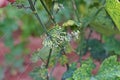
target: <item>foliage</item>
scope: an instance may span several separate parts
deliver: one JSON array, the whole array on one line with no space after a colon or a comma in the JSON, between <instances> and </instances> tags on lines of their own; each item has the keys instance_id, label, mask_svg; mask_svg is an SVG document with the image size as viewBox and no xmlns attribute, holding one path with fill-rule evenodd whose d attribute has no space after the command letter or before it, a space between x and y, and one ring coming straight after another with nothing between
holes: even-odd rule
<instances>
[{"instance_id":1,"label":"foliage","mask_svg":"<svg viewBox=\"0 0 120 80\"><path fill-rule=\"evenodd\" d=\"M62 79L65 80L101 80L99 79L106 80L119 80L120 75L119 68L120 70L119 62L117 62L117 57L120 53L120 41L116 40L114 36L117 34L120 34L119 27L119 15L117 14L112 14L115 12L119 13L118 2L115 4L108 0L68 0L70 1L64 0L17 0L17 1L12 3L12 4L5 8L0 10L0 36L4 36L4 44L10 48L10 52L9 53L5 55L5 62L9 68L9 66L11 66L15 68L23 69L23 63L24 61L22 57L23 53L26 53L25 47L27 43L28 37L33 36L35 37L44 36L43 43L43 47L39 50L35 51L32 56L31 61L35 63L40 60L41 60L43 64L39 67L37 67L32 71L30 75L36 80L40 80L52 79L52 74L57 64L59 63L64 66L67 66L67 71L63 74ZM101 41L96 39L92 39L90 38L91 34L90 32L87 39L85 36L86 30L89 26L89 30L98 32L102 37L101 36ZM67 57L67 54L71 53L72 51L76 51L77 55L81 56L78 62L69 63L69 57ZM94 58L102 63L99 71L97 75L93 76L91 72L95 66L93 63ZM19 31L19 29L21 33L20 36L20 41L22 41L18 44L14 44L14 39L13 34L15 31ZM84 61L81 60L81 57L89 51L91 55L91 56L88 60ZM74 41L78 43L78 45L77 50L73 49L70 41ZM112 4L117 9L110 9ZM77 65L80 61L81 66L78 69ZM0 69L1 75L4 71L5 70L1 71L1 67ZM47 69L52 68L51 72ZM20 59L15 58L20 56ZM113 2L114 2L118 0L113 0ZM4 77L0 76L0 79ZM115 56L110 56L114 54ZM118 27L118 29L115 28Z\"/></svg>"},{"instance_id":2,"label":"foliage","mask_svg":"<svg viewBox=\"0 0 120 80\"><path fill-rule=\"evenodd\" d=\"M29 74L34 78L32 79L39 80L45 80L47 75L47 69L43 66L39 67L37 67Z\"/></svg>"},{"instance_id":3,"label":"foliage","mask_svg":"<svg viewBox=\"0 0 120 80\"><path fill-rule=\"evenodd\" d=\"M120 41L115 39L111 37L103 37L103 38L105 41L104 46L106 49L106 51L110 52L114 52L112 53L119 55L120 53L120 44L119 46L120 42Z\"/></svg>"},{"instance_id":4,"label":"foliage","mask_svg":"<svg viewBox=\"0 0 120 80\"><path fill-rule=\"evenodd\" d=\"M88 45L88 48L91 54L92 58L99 60L103 60L109 55L106 53L106 49L105 51L103 44L99 41L95 39L91 39L93 40L88 40L88 43L85 45ZM97 46L94 46L95 45Z\"/></svg>"},{"instance_id":5,"label":"foliage","mask_svg":"<svg viewBox=\"0 0 120 80\"><path fill-rule=\"evenodd\" d=\"M92 75L91 72L94 67L93 63L91 59L89 59L89 60L84 62L81 66L81 67L76 69L73 74L73 80L90 80Z\"/></svg>"},{"instance_id":6,"label":"foliage","mask_svg":"<svg viewBox=\"0 0 120 80\"><path fill-rule=\"evenodd\" d=\"M4 73L3 75L4 71L2 68L3 67L0 67L0 79L2 80L4 77Z\"/></svg>"},{"instance_id":7,"label":"foliage","mask_svg":"<svg viewBox=\"0 0 120 80\"><path fill-rule=\"evenodd\" d=\"M71 77L76 69L77 69L77 64L76 63L72 63L69 65L69 69L63 74L62 79L63 80L68 80L71 79L69 80L73 79Z\"/></svg>"},{"instance_id":8,"label":"foliage","mask_svg":"<svg viewBox=\"0 0 120 80\"><path fill-rule=\"evenodd\" d=\"M120 78L120 62L117 62L117 57L116 56L112 56L110 57L104 61L103 62L101 65L101 66L97 75L95 76L97 80L102 80L100 79L105 80L119 80ZM113 64L114 64L114 65L113 66Z\"/></svg>"},{"instance_id":9,"label":"foliage","mask_svg":"<svg viewBox=\"0 0 120 80\"><path fill-rule=\"evenodd\" d=\"M76 80L119 80L120 78L120 63L118 62L117 61L117 57L116 56L112 56L104 60L100 67L98 74L94 76L91 75L91 71L93 67L92 64L94 64L90 62L90 59L88 63L88 64L83 63L81 67L76 70L75 71L73 75L73 79Z\"/></svg>"},{"instance_id":10,"label":"foliage","mask_svg":"<svg viewBox=\"0 0 120 80\"><path fill-rule=\"evenodd\" d=\"M118 0L106 0L106 9L108 13L111 17L115 23L115 24L120 31L120 22L119 24L120 20L119 17L120 11L119 13L120 7L119 9L120 5L119 7L120 3L119 4L120 1ZM115 13L116 11L116 15ZM111 5L112 5L112 6L111 7Z\"/></svg>"}]
</instances>

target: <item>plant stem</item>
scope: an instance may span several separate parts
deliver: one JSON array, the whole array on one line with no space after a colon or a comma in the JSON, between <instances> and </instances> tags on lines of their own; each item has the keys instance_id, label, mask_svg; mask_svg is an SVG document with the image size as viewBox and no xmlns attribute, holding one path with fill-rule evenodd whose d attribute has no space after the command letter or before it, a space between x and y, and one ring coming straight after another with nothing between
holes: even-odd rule
<instances>
[{"instance_id":1,"label":"plant stem","mask_svg":"<svg viewBox=\"0 0 120 80\"><path fill-rule=\"evenodd\" d=\"M84 29L86 28L82 28L81 30L80 37L80 41L79 45L80 43L79 48L80 48L79 51L79 55L80 57L78 61L80 64L81 67L82 63L81 65L82 62L82 57L84 53L83 51L84 47L83 48L84 44L84 39L85 41L84 36Z\"/></svg>"},{"instance_id":2,"label":"plant stem","mask_svg":"<svg viewBox=\"0 0 120 80\"><path fill-rule=\"evenodd\" d=\"M33 12L36 17L41 25L44 31L47 35L48 37L49 35L49 33L48 33L46 28L42 22L36 10L32 1L33 0L28 0L29 4L30 4L30 8Z\"/></svg>"},{"instance_id":3,"label":"plant stem","mask_svg":"<svg viewBox=\"0 0 120 80\"><path fill-rule=\"evenodd\" d=\"M53 15L52 15L46 6L43 0L40 0L41 3L50 17L54 24L55 26L56 24L56 22Z\"/></svg>"},{"instance_id":4,"label":"plant stem","mask_svg":"<svg viewBox=\"0 0 120 80\"><path fill-rule=\"evenodd\" d=\"M34 3L35 6L37 1L37 0L35 0Z\"/></svg>"},{"instance_id":5,"label":"plant stem","mask_svg":"<svg viewBox=\"0 0 120 80\"><path fill-rule=\"evenodd\" d=\"M69 63L64 64L66 65L68 71L69 69ZM63 54L65 55L66 54L64 49Z\"/></svg>"},{"instance_id":6,"label":"plant stem","mask_svg":"<svg viewBox=\"0 0 120 80\"><path fill-rule=\"evenodd\" d=\"M61 57L64 50L64 48L61 48L60 53L59 51L58 57L56 57L55 65L54 66L50 72L49 80L51 80L52 74L55 68L56 67L60 57Z\"/></svg>"},{"instance_id":7,"label":"plant stem","mask_svg":"<svg viewBox=\"0 0 120 80\"><path fill-rule=\"evenodd\" d=\"M83 27L87 27L95 18L96 20L96 17L100 11L105 7L101 6L96 12L89 17L90 20L86 21L88 22L82 23L84 24Z\"/></svg>"},{"instance_id":8,"label":"plant stem","mask_svg":"<svg viewBox=\"0 0 120 80\"><path fill-rule=\"evenodd\" d=\"M50 61L51 56L52 52L53 49L51 48L49 52L48 58L47 61L46 68L48 68Z\"/></svg>"},{"instance_id":9,"label":"plant stem","mask_svg":"<svg viewBox=\"0 0 120 80\"><path fill-rule=\"evenodd\" d=\"M83 45L84 47L84 42L85 38L84 37L84 33L85 27L87 27L91 22L92 21L94 20L97 15L103 8L104 7L100 7L95 13L94 15L90 16L90 21L89 19L86 23L82 23L85 25L82 26L80 35L81 39L80 42L81 40L80 45L79 53L80 51L79 55L80 57L78 62L80 62L81 64L83 53L84 55L83 49L84 49ZM91 33L91 31L89 35L90 37ZM87 49L86 48L86 50L87 50Z\"/></svg>"},{"instance_id":10,"label":"plant stem","mask_svg":"<svg viewBox=\"0 0 120 80\"><path fill-rule=\"evenodd\" d=\"M72 4L75 11L75 12L78 22L80 22L79 16L78 11L79 13L76 2L74 1L76 0L72 0Z\"/></svg>"}]
</instances>

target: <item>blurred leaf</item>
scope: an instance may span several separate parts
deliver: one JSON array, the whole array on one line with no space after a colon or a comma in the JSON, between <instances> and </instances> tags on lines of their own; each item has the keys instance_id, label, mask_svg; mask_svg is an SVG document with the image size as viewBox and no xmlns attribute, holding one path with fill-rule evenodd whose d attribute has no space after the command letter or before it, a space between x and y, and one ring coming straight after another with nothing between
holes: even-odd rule
<instances>
[{"instance_id":1,"label":"blurred leaf","mask_svg":"<svg viewBox=\"0 0 120 80\"><path fill-rule=\"evenodd\" d=\"M15 56L12 54L6 54L5 56L5 60L7 64L8 65L10 65L15 62L13 61L16 61Z\"/></svg>"},{"instance_id":2,"label":"blurred leaf","mask_svg":"<svg viewBox=\"0 0 120 80\"><path fill-rule=\"evenodd\" d=\"M71 76L72 76L74 72L77 68L77 63L72 63L69 65L69 69L63 74L62 79L63 80L72 80Z\"/></svg>"},{"instance_id":3,"label":"blurred leaf","mask_svg":"<svg viewBox=\"0 0 120 80\"><path fill-rule=\"evenodd\" d=\"M25 38L31 35L41 35L43 32L43 30L41 26L40 27L40 23L39 25L35 18L31 15L26 14L21 17L23 24L22 28L21 26L22 31L22 35L24 39Z\"/></svg>"},{"instance_id":4,"label":"blurred leaf","mask_svg":"<svg viewBox=\"0 0 120 80\"><path fill-rule=\"evenodd\" d=\"M12 48L11 49L11 53L9 54L13 54L15 56L20 56L25 49L24 50L24 45L26 44L21 43L17 45L16 45Z\"/></svg>"},{"instance_id":5,"label":"blurred leaf","mask_svg":"<svg viewBox=\"0 0 120 80\"><path fill-rule=\"evenodd\" d=\"M105 49L109 52L113 52L118 55L120 55L120 41L119 41L112 37L103 37L104 41L105 41L104 45Z\"/></svg>"},{"instance_id":6,"label":"blurred leaf","mask_svg":"<svg viewBox=\"0 0 120 80\"><path fill-rule=\"evenodd\" d=\"M13 66L19 69L20 70L22 70L23 69L23 65L24 59L18 59L14 62Z\"/></svg>"},{"instance_id":7,"label":"blurred leaf","mask_svg":"<svg viewBox=\"0 0 120 80\"><path fill-rule=\"evenodd\" d=\"M68 53L69 53L73 51L73 49L70 43L69 42L66 46L65 44L66 49L65 47L65 52Z\"/></svg>"},{"instance_id":8,"label":"blurred leaf","mask_svg":"<svg viewBox=\"0 0 120 80\"><path fill-rule=\"evenodd\" d=\"M3 80L4 76L4 70L1 66L0 68L0 80Z\"/></svg>"},{"instance_id":9,"label":"blurred leaf","mask_svg":"<svg viewBox=\"0 0 120 80\"><path fill-rule=\"evenodd\" d=\"M47 74L47 69L45 69L45 68L41 66L42 67L36 67L30 74L31 77L35 80L46 80Z\"/></svg>"},{"instance_id":10,"label":"blurred leaf","mask_svg":"<svg viewBox=\"0 0 120 80\"><path fill-rule=\"evenodd\" d=\"M4 20L0 22L0 32L2 32L4 36L5 40L4 39L5 45L6 45L10 47L13 47L13 41L12 36L12 32L18 29L18 27L15 20L8 18L4 19Z\"/></svg>"},{"instance_id":11,"label":"blurred leaf","mask_svg":"<svg viewBox=\"0 0 120 80\"><path fill-rule=\"evenodd\" d=\"M92 58L100 60L104 60L108 55L105 50L102 43L99 41L95 39L92 39L88 40L88 44L87 42L88 48L90 51Z\"/></svg>"},{"instance_id":12,"label":"blurred leaf","mask_svg":"<svg viewBox=\"0 0 120 80\"><path fill-rule=\"evenodd\" d=\"M59 61L61 65L66 65L64 64L68 63L68 59L67 56L63 55L62 55L59 60Z\"/></svg>"},{"instance_id":13,"label":"blurred leaf","mask_svg":"<svg viewBox=\"0 0 120 80\"><path fill-rule=\"evenodd\" d=\"M48 46L44 47L41 49L33 53L31 60L34 62L36 62L40 59L47 60L48 54L49 56L50 47L46 47Z\"/></svg>"},{"instance_id":14,"label":"blurred leaf","mask_svg":"<svg viewBox=\"0 0 120 80\"><path fill-rule=\"evenodd\" d=\"M107 14L103 8L98 14L95 19L95 20L90 23L90 26L98 32L104 35L108 36L116 34L120 34L120 32L114 28L114 23L113 25L112 21Z\"/></svg>"},{"instance_id":15,"label":"blurred leaf","mask_svg":"<svg viewBox=\"0 0 120 80\"><path fill-rule=\"evenodd\" d=\"M16 68L18 68L21 72L23 69L23 63L24 59L20 57L22 54L24 50L24 44L21 43L17 45L13 47L12 46L10 53L7 53L5 56L5 62L8 66L12 66L11 65Z\"/></svg>"},{"instance_id":16,"label":"blurred leaf","mask_svg":"<svg viewBox=\"0 0 120 80\"><path fill-rule=\"evenodd\" d=\"M47 59L48 53L49 55L50 48L48 47L44 47L38 52L40 53L38 53L41 58L46 59Z\"/></svg>"},{"instance_id":17,"label":"blurred leaf","mask_svg":"<svg viewBox=\"0 0 120 80\"><path fill-rule=\"evenodd\" d=\"M12 20L17 19L18 19L24 14L24 10L23 9L19 9L13 6L9 5L3 10L3 13L5 13L7 18L14 19Z\"/></svg>"}]
</instances>

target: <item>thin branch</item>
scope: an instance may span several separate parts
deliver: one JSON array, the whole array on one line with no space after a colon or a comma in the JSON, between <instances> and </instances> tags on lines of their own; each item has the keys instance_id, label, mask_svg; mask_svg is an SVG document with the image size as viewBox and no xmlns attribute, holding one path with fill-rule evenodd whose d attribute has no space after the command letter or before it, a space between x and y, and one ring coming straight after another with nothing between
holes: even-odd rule
<instances>
[{"instance_id":1,"label":"thin branch","mask_svg":"<svg viewBox=\"0 0 120 80\"><path fill-rule=\"evenodd\" d=\"M84 37L84 28L82 28L82 30L80 34L80 44L79 48L80 46L79 55L80 57L78 61L80 64L81 67L82 60L82 56L84 52L83 52L84 40L85 40Z\"/></svg>"},{"instance_id":2,"label":"thin branch","mask_svg":"<svg viewBox=\"0 0 120 80\"><path fill-rule=\"evenodd\" d=\"M66 65L68 71L69 69L69 63L64 64ZM65 55L66 54L64 49L63 54Z\"/></svg>"},{"instance_id":3,"label":"thin branch","mask_svg":"<svg viewBox=\"0 0 120 80\"><path fill-rule=\"evenodd\" d=\"M58 57L56 57L55 65L54 66L50 72L49 80L51 80L52 74L55 68L56 67L59 60L62 55L62 54L64 50L64 48L61 48L60 53L59 51Z\"/></svg>"},{"instance_id":4,"label":"thin branch","mask_svg":"<svg viewBox=\"0 0 120 80\"><path fill-rule=\"evenodd\" d=\"M47 35L48 36L50 36L49 33L48 33L46 28L42 22L36 10L32 1L33 0L28 0L28 1L30 5L30 7L36 17L41 25L44 31Z\"/></svg>"},{"instance_id":5,"label":"thin branch","mask_svg":"<svg viewBox=\"0 0 120 80\"><path fill-rule=\"evenodd\" d=\"M54 49L51 48L49 52L49 54L46 65L46 70L48 67L50 62L52 51ZM47 72L47 76L46 79L49 80L49 74Z\"/></svg>"},{"instance_id":6,"label":"thin branch","mask_svg":"<svg viewBox=\"0 0 120 80\"><path fill-rule=\"evenodd\" d=\"M50 17L54 24L55 26L56 24L56 22L53 15L52 15L46 6L43 0L40 0L41 3Z\"/></svg>"},{"instance_id":7,"label":"thin branch","mask_svg":"<svg viewBox=\"0 0 120 80\"><path fill-rule=\"evenodd\" d=\"M78 12L79 12L77 6L76 2L74 1L76 0L72 0L72 4L75 11L75 12L78 22L80 22L80 20L79 17L80 19Z\"/></svg>"},{"instance_id":8,"label":"thin branch","mask_svg":"<svg viewBox=\"0 0 120 80\"><path fill-rule=\"evenodd\" d=\"M48 68L50 61L51 56L52 52L52 47L49 52L48 58L47 61L46 68Z\"/></svg>"},{"instance_id":9,"label":"thin branch","mask_svg":"<svg viewBox=\"0 0 120 80\"><path fill-rule=\"evenodd\" d=\"M90 29L90 30L87 40L88 41L91 36L91 35L93 31L93 30Z\"/></svg>"},{"instance_id":10,"label":"thin branch","mask_svg":"<svg viewBox=\"0 0 120 80\"><path fill-rule=\"evenodd\" d=\"M96 13L88 18L91 19L87 21L89 22L84 23L84 26L82 27L87 27L91 22L92 21L95 19L98 14L104 7L104 6L101 7L95 12Z\"/></svg>"},{"instance_id":11,"label":"thin branch","mask_svg":"<svg viewBox=\"0 0 120 80\"><path fill-rule=\"evenodd\" d=\"M79 52L80 57L78 62L80 62L81 64L83 53L84 55L83 49L82 51L84 44L84 40L85 40L83 35L84 35L85 26L86 28L90 23L90 22L94 20L97 15L104 7L100 7L95 13L93 16L91 16L90 20L88 22L84 23L84 25L81 31L81 41L80 39L81 43L80 48L80 54ZM89 33L89 35L90 35L90 34ZM87 49L86 48L86 50L87 50Z\"/></svg>"},{"instance_id":12,"label":"thin branch","mask_svg":"<svg viewBox=\"0 0 120 80\"><path fill-rule=\"evenodd\" d=\"M36 4L37 0L34 1L34 7Z\"/></svg>"}]
</instances>

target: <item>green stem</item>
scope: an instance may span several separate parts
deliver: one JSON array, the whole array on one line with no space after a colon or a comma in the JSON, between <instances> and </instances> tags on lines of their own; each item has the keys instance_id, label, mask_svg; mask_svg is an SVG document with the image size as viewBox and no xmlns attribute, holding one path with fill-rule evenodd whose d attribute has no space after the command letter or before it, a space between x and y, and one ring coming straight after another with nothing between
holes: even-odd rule
<instances>
[{"instance_id":1,"label":"green stem","mask_svg":"<svg viewBox=\"0 0 120 80\"><path fill-rule=\"evenodd\" d=\"M36 10L32 1L33 0L28 0L29 4L30 4L30 8L33 12L36 17L41 25L45 33L49 36L49 33L48 33L46 28L42 22Z\"/></svg>"},{"instance_id":2,"label":"green stem","mask_svg":"<svg viewBox=\"0 0 120 80\"><path fill-rule=\"evenodd\" d=\"M52 52L53 49L51 48L49 52L48 58L46 66L46 68L48 68L50 61L51 56Z\"/></svg>"},{"instance_id":3,"label":"green stem","mask_svg":"<svg viewBox=\"0 0 120 80\"><path fill-rule=\"evenodd\" d=\"M75 11L75 12L78 22L80 22L79 16L78 11L79 13L76 2L74 1L76 0L72 0L72 4Z\"/></svg>"},{"instance_id":4,"label":"green stem","mask_svg":"<svg viewBox=\"0 0 120 80\"><path fill-rule=\"evenodd\" d=\"M46 6L43 0L40 0L41 3L50 17L54 24L55 26L56 24L56 22L53 15L52 15Z\"/></svg>"},{"instance_id":5,"label":"green stem","mask_svg":"<svg viewBox=\"0 0 120 80\"><path fill-rule=\"evenodd\" d=\"M59 60L62 55L62 54L64 50L64 48L61 48L61 49L59 53L56 58L55 64L51 71L50 72L49 80L51 80L52 74L55 68L56 67Z\"/></svg>"},{"instance_id":6,"label":"green stem","mask_svg":"<svg viewBox=\"0 0 120 80\"><path fill-rule=\"evenodd\" d=\"M35 0L34 3L35 6L37 1L37 0Z\"/></svg>"},{"instance_id":7,"label":"green stem","mask_svg":"<svg viewBox=\"0 0 120 80\"><path fill-rule=\"evenodd\" d=\"M81 30L80 37L80 41L79 45L80 43L79 48L79 57L80 57L78 61L80 63L80 67L82 64L82 57L84 53L83 51L84 47L83 48L84 44L84 40L85 40L84 36L84 32L85 28L83 28Z\"/></svg>"}]
</instances>

